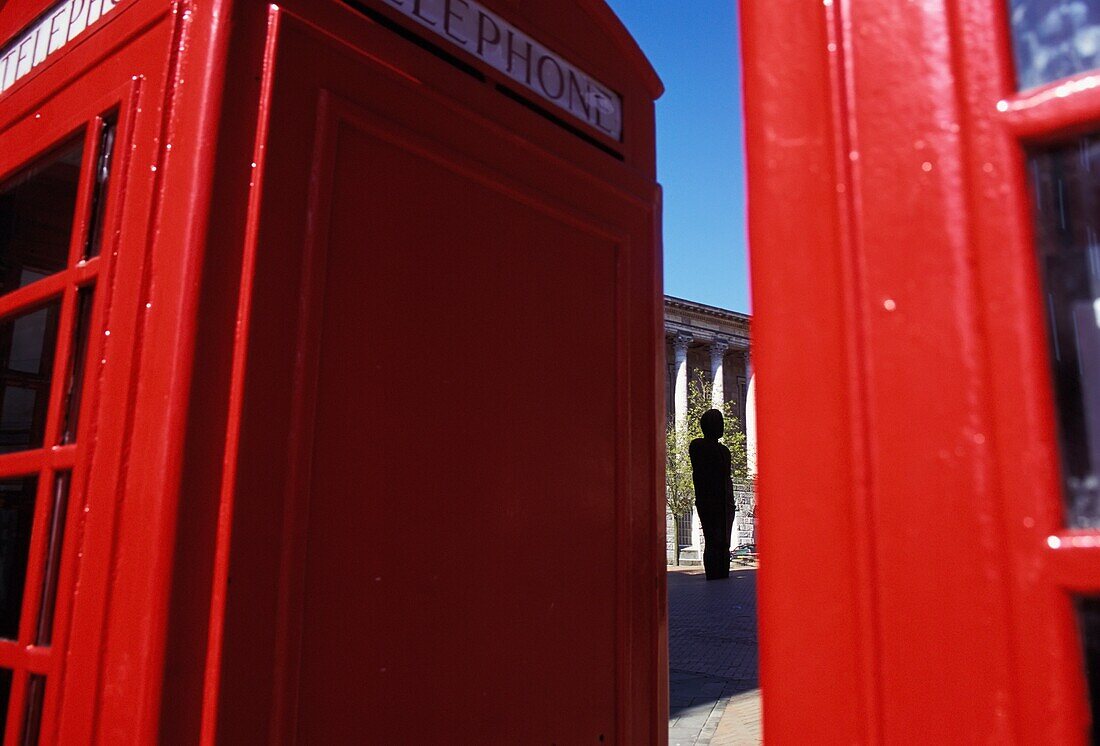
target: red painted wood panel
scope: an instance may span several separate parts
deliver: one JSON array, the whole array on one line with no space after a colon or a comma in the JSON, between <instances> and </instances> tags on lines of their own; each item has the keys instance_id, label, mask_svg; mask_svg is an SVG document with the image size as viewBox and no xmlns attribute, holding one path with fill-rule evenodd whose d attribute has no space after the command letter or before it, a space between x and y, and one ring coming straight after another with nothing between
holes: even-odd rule
<instances>
[{"instance_id":1,"label":"red painted wood panel","mask_svg":"<svg viewBox=\"0 0 1100 746\"><path fill-rule=\"evenodd\" d=\"M361 23L349 37L369 53L363 57L299 15L273 13L268 66L270 121L262 125L257 170L256 233L237 470L217 716L219 740L243 738L269 727L273 738L344 739L386 732L385 707L416 708L428 738L540 736L627 742L663 738L664 673L656 662L663 626L660 590L663 511L656 492L655 352L660 331L656 309L653 188L636 171L383 29ZM420 505L406 491L429 490ZM440 695L425 704L425 685Z\"/></svg>"},{"instance_id":2,"label":"red painted wood panel","mask_svg":"<svg viewBox=\"0 0 1100 746\"><path fill-rule=\"evenodd\" d=\"M298 738L302 741L401 740L405 723L361 714L389 709L420 712L420 730L430 740L467 732L491 740L607 738L615 729L616 506L627 499L616 487L617 396L616 284L619 247L613 241L494 187L491 174L463 174L346 122L335 127L330 175L329 232L318 249L325 263L309 489L302 497L307 526L299 561L303 564ZM425 685L440 693L425 700Z\"/></svg>"}]
</instances>

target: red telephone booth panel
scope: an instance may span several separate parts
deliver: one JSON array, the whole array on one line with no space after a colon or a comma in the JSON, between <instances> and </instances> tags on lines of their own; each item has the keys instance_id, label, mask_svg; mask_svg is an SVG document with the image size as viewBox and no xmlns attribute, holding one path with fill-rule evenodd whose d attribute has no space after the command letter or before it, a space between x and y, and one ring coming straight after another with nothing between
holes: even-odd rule
<instances>
[{"instance_id":1,"label":"red telephone booth panel","mask_svg":"<svg viewBox=\"0 0 1100 746\"><path fill-rule=\"evenodd\" d=\"M1100 596L1099 523L1096 519L1098 408L1097 174L1093 164L1100 121L1095 57L1087 50L1100 25L1095 3L964 0L901 3L876 0L826 0L822 3L743 3L758 391L761 532L760 625L764 731L769 741L799 743L811 732L819 742L1006 743L1083 743L1100 736L1100 672L1096 598Z\"/></svg>"},{"instance_id":2,"label":"red telephone booth panel","mask_svg":"<svg viewBox=\"0 0 1100 746\"><path fill-rule=\"evenodd\" d=\"M41 742L659 742L664 738L666 695L658 346L660 342L659 193L654 178L653 103L661 84L623 27L602 2L534 3L376 0L316 2L13 2L0 7L0 133L0 321L0 350L12 349L0 379L0 530L21 537L16 559L0 558L4 593L26 574L21 607L0 599L0 703L7 702L5 743Z\"/></svg>"}]
</instances>

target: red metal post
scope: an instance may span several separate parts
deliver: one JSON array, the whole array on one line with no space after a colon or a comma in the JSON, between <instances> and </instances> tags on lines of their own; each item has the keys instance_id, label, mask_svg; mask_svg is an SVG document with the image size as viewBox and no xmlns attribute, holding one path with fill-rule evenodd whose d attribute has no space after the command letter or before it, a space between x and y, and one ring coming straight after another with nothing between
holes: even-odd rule
<instances>
[{"instance_id":1,"label":"red metal post","mask_svg":"<svg viewBox=\"0 0 1100 746\"><path fill-rule=\"evenodd\" d=\"M809 733L831 742L999 740L1021 742L1083 742L1087 723L1087 696L1070 594L1100 590L1092 533L1064 531L1049 370L1023 155L1028 146L1096 129L1100 107L1087 74L1018 95L1011 61L1007 4L962 0L915 4L860 0L827 0L823 3L744 4L751 228L760 426L761 571L760 602L765 731L770 741L797 742Z\"/></svg>"}]
</instances>

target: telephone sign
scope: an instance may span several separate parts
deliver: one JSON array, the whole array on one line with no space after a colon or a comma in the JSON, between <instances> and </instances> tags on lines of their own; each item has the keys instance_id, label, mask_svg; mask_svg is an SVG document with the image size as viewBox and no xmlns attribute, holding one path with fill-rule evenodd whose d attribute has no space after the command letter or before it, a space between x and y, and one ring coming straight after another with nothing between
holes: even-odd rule
<instances>
[{"instance_id":1,"label":"telephone sign","mask_svg":"<svg viewBox=\"0 0 1100 746\"><path fill-rule=\"evenodd\" d=\"M446 42L449 47L456 47L489 65L586 124L617 140L621 139L623 123L622 100L609 87L589 76L574 65L475 0L385 0L392 6Z\"/></svg>"},{"instance_id":2,"label":"telephone sign","mask_svg":"<svg viewBox=\"0 0 1100 746\"><path fill-rule=\"evenodd\" d=\"M64 0L53 7L36 23L23 34L0 50L0 94L4 91L75 38L80 35L117 7L121 0Z\"/></svg>"}]
</instances>

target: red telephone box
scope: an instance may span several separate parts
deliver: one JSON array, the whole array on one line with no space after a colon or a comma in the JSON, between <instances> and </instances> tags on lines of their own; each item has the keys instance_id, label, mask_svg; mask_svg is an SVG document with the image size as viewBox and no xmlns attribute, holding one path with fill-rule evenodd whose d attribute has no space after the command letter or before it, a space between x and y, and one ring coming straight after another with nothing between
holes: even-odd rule
<instances>
[{"instance_id":1,"label":"red telephone box","mask_svg":"<svg viewBox=\"0 0 1100 746\"><path fill-rule=\"evenodd\" d=\"M825 0L821 2L743 3L759 422L761 680L768 741L799 743L811 732L819 742L1083 743L1098 719L1096 599L1100 594L1100 536L1095 514L1097 339L1093 142L1100 127L1100 93L1088 40L1097 38L1096 4L999 0L937 0L905 3L880 0Z\"/></svg>"},{"instance_id":2,"label":"red telephone box","mask_svg":"<svg viewBox=\"0 0 1100 746\"><path fill-rule=\"evenodd\" d=\"M247 0L10 0L0 5L0 248L0 373L0 699L6 708L5 743L295 742L661 742L666 726L660 370L659 192L654 179L653 103L661 84L625 29L599 0L531 3L514 0L288 0L277 5Z\"/></svg>"}]
</instances>

